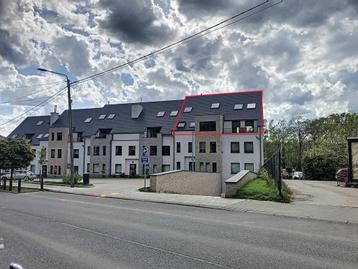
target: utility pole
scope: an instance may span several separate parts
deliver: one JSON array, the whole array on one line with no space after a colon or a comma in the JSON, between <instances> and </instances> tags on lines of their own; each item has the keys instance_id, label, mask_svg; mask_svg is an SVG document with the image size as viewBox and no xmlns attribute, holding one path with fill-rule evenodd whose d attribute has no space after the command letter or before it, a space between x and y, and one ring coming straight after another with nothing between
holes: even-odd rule
<instances>
[{"instance_id":1,"label":"utility pole","mask_svg":"<svg viewBox=\"0 0 358 269\"><path fill-rule=\"evenodd\" d=\"M71 91L70 87L71 83L67 75L66 74L53 71L42 68L38 68L39 71L52 73L57 75L64 76L66 79L67 86L68 104L68 120L69 132L70 152L70 180L71 188L75 187L74 186L74 175L73 146L73 137L72 118L72 108Z\"/></svg>"}]
</instances>

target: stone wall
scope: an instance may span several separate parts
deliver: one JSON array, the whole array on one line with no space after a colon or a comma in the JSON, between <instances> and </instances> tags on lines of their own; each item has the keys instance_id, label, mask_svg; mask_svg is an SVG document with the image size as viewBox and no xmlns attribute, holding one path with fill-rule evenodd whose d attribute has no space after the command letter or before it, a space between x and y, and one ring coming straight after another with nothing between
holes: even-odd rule
<instances>
[{"instance_id":1,"label":"stone wall","mask_svg":"<svg viewBox=\"0 0 358 269\"><path fill-rule=\"evenodd\" d=\"M192 172L188 171L183 171L177 170L173 171L155 174L150 176L150 185L151 189L157 192L173 193L182 194L202 195L211 196L220 196L222 191L221 188L221 173Z\"/></svg>"}]
</instances>

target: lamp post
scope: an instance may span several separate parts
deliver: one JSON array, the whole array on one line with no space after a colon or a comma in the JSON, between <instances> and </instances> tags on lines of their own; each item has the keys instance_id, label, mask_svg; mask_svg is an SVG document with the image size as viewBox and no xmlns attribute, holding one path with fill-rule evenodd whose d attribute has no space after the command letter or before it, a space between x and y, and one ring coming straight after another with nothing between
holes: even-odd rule
<instances>
[{"instance_id":1,"label":"lamp post","mask_svg":"<svg viewBox=\"0 0 358 269\"><path fill-rule=\"evenodd\" d=\"M74 180L73 176L74 172L73 157L73 138L72 119L72 105L70 86L71 84L69 79L67 75L66 74L53 71L45 69L46 68L38 68L39 71L52 73L58 75L62 76L66 78L67 87L68 103L68 121L69 129L70 149L70 178L71 188L75 187L74 186Z\"/></svg>"}]
</instances>

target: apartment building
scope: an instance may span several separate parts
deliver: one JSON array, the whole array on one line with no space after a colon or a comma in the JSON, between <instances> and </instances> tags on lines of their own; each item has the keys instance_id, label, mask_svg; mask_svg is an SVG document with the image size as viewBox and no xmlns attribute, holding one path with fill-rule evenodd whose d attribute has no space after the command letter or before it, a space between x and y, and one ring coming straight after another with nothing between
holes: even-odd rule
<instances>
[{"instance_id":1,"label":"apartment building","mask_svg":"<svg viewBox=\"0 0 358 269\"><path fill-rule=\"evenodd\" d=\"M93 176L132 175L142 175L146 172L139 160L145 149L149 157L149 165L145 168L148 174L173 170L184 170L221 173L224 180L243 169L258 171L263 154L262 133L263 114L262 99L262 91L238 92L188 96L183 100L164 101L106 105L100 108L84 109L73 109L74 167L79 174L89 173ZM37 152L42 147L46 147L48 161L44 168L50 176L62 176L69 172L69 148L68 115L66 110L60 115L54 111L50 116L28 117L8 136L12 138L26 137ZM30 168L37 173L40 167L36 158Z\"/></svg>"}]
</instances>

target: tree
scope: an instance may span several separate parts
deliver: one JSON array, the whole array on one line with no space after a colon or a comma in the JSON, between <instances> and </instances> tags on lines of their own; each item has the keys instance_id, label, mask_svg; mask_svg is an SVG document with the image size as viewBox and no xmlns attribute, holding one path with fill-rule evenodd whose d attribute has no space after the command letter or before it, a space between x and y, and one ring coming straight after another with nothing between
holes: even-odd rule
<instances>
[{"instance_id":1,"label":"tree","mask_svg":"<svg viewBox=\"0 0 358 269\"><path fill-rule=\"evenodd\" d=\"M26 140L22 139L17 140L11 139L7 140L1 141L0 148L4 148L0 150L0 166L4 169L10 169L10 181L9 190L12 191L13 175L14 169L27 167L35 157L35 155L32 150L30 144ZM21 184L21 181L18 182Z\"/></svg>"},{"instance_id":2,"label":"tree","mask_svg":"<svg viewBox=\"0 0 358 269\"><path fill-rule=\"evenodd\" d=\"M46 158L47 152L46 148L43 146L40 150L38 155L39 159L40 169L40 180L41 190L43 190L43 184L44 186L43 177L43 172L42 168L44 163L46 162Z\"/></svg>"}]
</instances>

